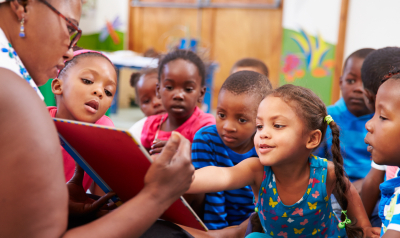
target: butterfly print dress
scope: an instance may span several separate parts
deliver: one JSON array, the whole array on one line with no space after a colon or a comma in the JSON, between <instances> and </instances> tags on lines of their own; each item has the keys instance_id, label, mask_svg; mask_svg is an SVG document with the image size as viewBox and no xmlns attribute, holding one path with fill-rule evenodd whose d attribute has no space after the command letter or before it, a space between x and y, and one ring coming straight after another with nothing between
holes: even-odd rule
<instances>
[{"instance_id":1,"label":"butterfly print dress","mask_svg":"<svg viewBox=\"0 0 400 238\"><path fill-rule=\"evenodd\" d=\"M327 168L328 164L327 160L311 155L309 159L310 167L310 176L308 188L302 198L296 203L289 206L282 203L277 190L275 180L275 176L270 167L264 166L264 175L259 194L259 199L256 205L256 211L257 211L265 233L271 237L286 238L290 238L294 237L298 238L315 237L325 238L330 237L346 237L345 229L338 229L338 220L332 209L330 197L327 193L326 186Z\"/></svg>"}]
</instances>

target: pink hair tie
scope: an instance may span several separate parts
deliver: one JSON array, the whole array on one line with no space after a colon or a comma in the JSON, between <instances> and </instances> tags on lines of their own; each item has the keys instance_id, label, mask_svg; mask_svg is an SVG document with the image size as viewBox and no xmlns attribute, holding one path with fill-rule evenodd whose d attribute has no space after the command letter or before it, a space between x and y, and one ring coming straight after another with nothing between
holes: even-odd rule
<instances>
[{"instance_id":1,"label":"pink hair tie","mask_svg":"<svg viewBox=\"0 0 400 238\"><path fill-rule=\"evenodd\" d=\"M99 54L103 56L111 62L111 61L107 56L102 53L98 51L83 49L82 50L78 50L73 52L73 57L76 57L78 55L88 53L94 53Z\"/></svg>"},{"instance_id":2,"label":"pink hair tie","mask_svg":"<svg viewBox=\"0 0 400 238\"><path fill-rule=\"evenodd\" d=\"M102 53L98 51L83 49L82 50L78 50L73 52L73 55L72 59L68 60L64 61L65 64L68 61L74 60L73 59L73 58L79 55L87 53L93 53L98 54L102 56L108 60L111 64L113 64L109 58L105 55ZM64 68L58 71L57 78L58 78L60 73L65 67Z\"/></svg>"}]
</instances>

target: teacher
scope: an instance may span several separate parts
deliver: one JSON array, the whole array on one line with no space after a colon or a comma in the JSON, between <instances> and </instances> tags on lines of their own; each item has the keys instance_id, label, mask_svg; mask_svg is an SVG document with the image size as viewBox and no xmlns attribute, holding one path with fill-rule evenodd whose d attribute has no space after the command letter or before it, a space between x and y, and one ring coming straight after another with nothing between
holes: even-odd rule
<instances>
[{"instance_id":1,"label":"teacher","mask_svg":"<svg viewBox=\"0 0 400 238\"><path fill-rule=\"evenodd\" d=\"M117 209L91 223L66 231L68 214L68 194L64 176L60 146L55 127L42 100L36 85L42 85L57 75L57 71L64 66L64 61L72 56L72 48L82 33L78 27L82 4L81 0L0 0L0 176L0 237L138 237L149 228L160 215L181 195L186 191L191 183L194 169L190 160L190 143L178 133L173 135L156 161L150 167L145 178L145 186L139 194Z\"/></svg>"}]
</instances>

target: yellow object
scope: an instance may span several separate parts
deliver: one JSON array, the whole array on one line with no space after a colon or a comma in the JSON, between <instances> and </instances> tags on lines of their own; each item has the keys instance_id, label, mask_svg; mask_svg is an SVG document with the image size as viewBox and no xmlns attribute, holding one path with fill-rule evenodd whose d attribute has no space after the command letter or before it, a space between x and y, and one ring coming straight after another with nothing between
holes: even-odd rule
<instances>
[{"instance_id":1,"label":"yellow object","mask_svg":"<svg viewBox=\"0 0 400 238\"><path fill-rule=\"evenodd\" d=\"M309 209L312 210L316 209L317 203L318 202L312 203L308 202Z\"/></svg>"},{"instance_id":2,"label":"yellow object","mask_svg":"<svg viewBox=\"0 0 400 238\"><path fill-rule=\"evenodd\" d=\"M274 202L272 198L273 197L270 197L269 202L269 207L270 205L273 209L278 203L279 202Z\"/></svg>"}]
</instances>

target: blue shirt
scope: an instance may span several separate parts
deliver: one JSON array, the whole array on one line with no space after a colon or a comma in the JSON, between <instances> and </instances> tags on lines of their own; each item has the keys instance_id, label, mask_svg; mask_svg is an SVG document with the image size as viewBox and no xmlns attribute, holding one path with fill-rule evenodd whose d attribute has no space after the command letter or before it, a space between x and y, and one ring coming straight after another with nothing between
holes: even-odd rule
<instances>
[{"instance_id":1,"label":"blue shirt","mask_svg":"<svg viewBox=\"0 0 400 238\"><path fill-rule=\"evenodd\" d=\"M248 218L254 210L253 195L250 185L246 187L239 189L214 193L206 193L205 200L204 223L210 229L219 229L234 225L238 225ZM215 125L201 128L195 135L192 147L192 161L195 168L197 169L208 166L231 167L250 157L258 157L254 147L251 150L244 154L239 154L233 151L225 145L219 136Z\"/></svg>"},{"instance_id":2,"label":"blue shirt","mask_svg":"<svg viewBox=\"0 0 400 238\"><path fill-rule=\"evenodd\" d=\"M381 198L379 206L379 216L382 221L381 238L387 230L394 230L400 232L400 198L399 194L400 190L400 177L396 177L386 181L380 185L381 194Z\"/></svg>"},{"instance_id":3,"label":"blue shirt","mask_svg":"<svg viewBox=\"0 0 400 238\"><path fill-rule=\"evenodd\" d=\"M302 238L307 237L346 237L345 229L338 229L338 220L332 208L330 197L327 193L326 186L327 171L328 164L327 160L312 155L309 157L310 169L310 177L308 187L304 194L299 201L293 204L284 204L280 199L276 185L275 176L270 166L264 166L264 174L262 183L259 192L257 207L258 214L265 233L274 237Z\"/></svg>"},{"instance_id":4,"label":"blue shirt","mask_svg":"<svg viewBox=\"0 0 400 238\"><path fill-rule=\"evenodd\" d=\"M340 129L340 142L341 152L344 162L344 168L351 182L365 177L368 173L371 167L371 163L370 154L367 150L367 146L364 142L364 139L367 133L365 126L366 122L370 120L374 114L370 114L358 117L354 116L348 109L343 98L341 98L333 105L327 107L328 114L330 114ZM328 127L324 140L321 144L318 149L314 154L318 156L332 160L332 152L331 154L332 140L331 129Z\"/></svg>"}]
</instances>

